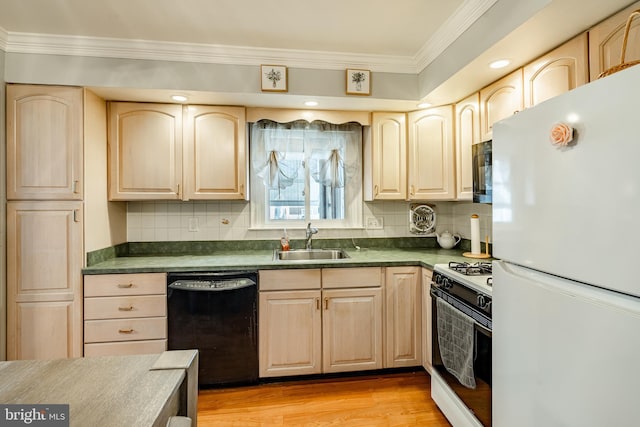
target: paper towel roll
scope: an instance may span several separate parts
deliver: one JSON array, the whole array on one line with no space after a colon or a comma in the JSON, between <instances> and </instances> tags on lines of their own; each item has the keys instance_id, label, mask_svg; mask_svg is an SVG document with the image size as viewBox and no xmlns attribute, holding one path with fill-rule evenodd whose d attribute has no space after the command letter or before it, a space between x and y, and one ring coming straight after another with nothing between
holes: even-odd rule
<instances>
[{"instance_id":1,"label":"paper towel roll","mask_svg":"<svg viewBox=\"0 0 640 427\"><path fill-rule=\"evenodd\" d=\"M471 231L471 254L481 254L480 243L479 217L477 214L473 214L470 219Z\"/></svg>"}]
</instances>

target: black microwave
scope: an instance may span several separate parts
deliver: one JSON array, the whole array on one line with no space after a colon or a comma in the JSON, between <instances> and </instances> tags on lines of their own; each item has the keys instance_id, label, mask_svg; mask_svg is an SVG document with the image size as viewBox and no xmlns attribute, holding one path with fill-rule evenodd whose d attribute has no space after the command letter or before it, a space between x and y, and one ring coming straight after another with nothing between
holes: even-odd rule
<instances>
[{"instance_id":1,"label":"black microwave","mask_svg":"<svg viewBox=\"0 0 640 427\"><path fill-rule=\"evenodd\" d=\"M473 202L480 203L492 203L492 140L487 141L472 145L472 163L473 185Z\"/></svg>"}]
</instances>

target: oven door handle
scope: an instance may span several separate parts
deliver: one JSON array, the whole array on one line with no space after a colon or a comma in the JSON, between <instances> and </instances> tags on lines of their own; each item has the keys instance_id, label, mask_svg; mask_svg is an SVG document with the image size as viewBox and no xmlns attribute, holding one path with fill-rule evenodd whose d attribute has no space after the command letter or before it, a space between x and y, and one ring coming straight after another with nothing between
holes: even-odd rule
<instances>
[{"instance_id":1,"label":"oven door handle","mask_svg":"<svg viewBox=\"0 0 640 427\"><path fill-rule=\"evenodd\" d=\"M489 329L485 327L476 321L474 319L474 325L475 329L487 336L491 338L492 336L492 330ZM440 298L434 291L433 289L430 289L430 294L432 297L437 299Z\"/></svg>"}]
</instances>

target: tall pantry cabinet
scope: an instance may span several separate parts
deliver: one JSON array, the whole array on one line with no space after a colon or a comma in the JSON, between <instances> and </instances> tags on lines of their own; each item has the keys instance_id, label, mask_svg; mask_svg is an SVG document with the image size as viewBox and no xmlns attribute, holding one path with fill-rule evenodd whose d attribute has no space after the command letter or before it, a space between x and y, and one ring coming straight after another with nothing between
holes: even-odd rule
<instances>
[{"instance_id":1,"label":"tall pantry cabinet","mask_svg":"<svg viewBox=\"0 0 640 427\"><path fill-rule=\"evenodd\" d=\"M82 309L83 223L83 88L22 85L8 85L6 99L7 157L7 360L82 357Z\"/></svg>"}]
</instances>

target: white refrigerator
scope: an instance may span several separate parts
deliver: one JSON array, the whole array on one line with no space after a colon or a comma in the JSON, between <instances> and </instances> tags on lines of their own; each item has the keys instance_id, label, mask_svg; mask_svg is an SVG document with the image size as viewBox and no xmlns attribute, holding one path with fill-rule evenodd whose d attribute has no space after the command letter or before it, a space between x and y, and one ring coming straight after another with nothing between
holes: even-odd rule
<instances>
[{"instance_id":1,"label":"white refrigerator","mask_svg":"<svg viewBox=\"0 0 640 427\"><path fill-rule=\"evenodd\" d=\"M494 251L493 285L492 397L494 427L631 427L640 425L640 85L640 65L593 82L519 113L494 125L493 134L493 229ZM552 128L561 129L562 124L573 130L573 139L568 145L552 144Z\"/></svg>"}]
</instances>

